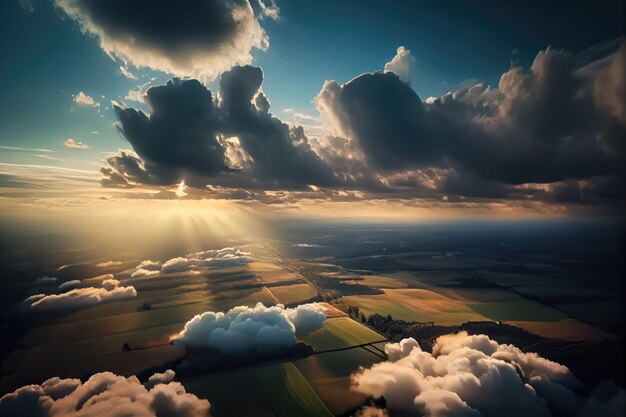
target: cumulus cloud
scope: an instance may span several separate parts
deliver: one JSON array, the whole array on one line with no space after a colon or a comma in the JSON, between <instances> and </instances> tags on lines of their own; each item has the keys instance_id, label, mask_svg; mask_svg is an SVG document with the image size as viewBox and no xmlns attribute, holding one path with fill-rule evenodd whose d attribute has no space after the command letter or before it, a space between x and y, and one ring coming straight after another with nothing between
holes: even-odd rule
<instances>
[{"instance_id":1,"label":"cumulus cloud","mask_svg":"<svg viewBox=\"0 0 626 417\"><path fill-rule=\"evenodd\" d=\"M210 402L185 391L184 386L177 382L172 382L173 372L167 370L165 374L155 374L145 387L134 375L128 378L108 372L96 373L83 383L78 379L51 378L40 385L35 384L22 387L0 398L0 416L62 417L95 416L103 417L126 416L156 417L165 416L196 417L209 417Z\"/></svg>"},{"instance_id":2,"label":"cumulus cloud","mask_svg":"<svg viewBox=\"0 0 626 417\"><path fill-rule=\"evenodd\" d=\"M143 97L151 112L148 116L142 111L115 103L113 107L119 120L118 129L131 144L138 157L124 152L107 159L108 165L101 170L105 177L102 184L112 186L126 186L134 184L174 185L184 179L187 184L200 187L216 182L244 184L253 188L255 183L263 182L270 186L305 187L310 184L329 185L336 183L330 168L312 149L302 127L291 127L270 113L270 102L262 91L263 73L259 67L238 66L223 74L220 81L219 100L198 80L171 80L166 85L149 88Z\"/></svg>"},{"instance_id":3,"label":"cumulus cloud","mask_svg":"<svg viewBox=\"0 0 626 417\"><path fill-rule=\"evenodd\" d=\"M144 171L152 171L166 183L176 176L175 182L181 180L172 172L179 173L183 177L191 173L208 176L223 171L229 171L225 158L223 145L218 142L216 127L217 117L211 92L197 80L178 80L174 79L163 86L152 87L145 94L145 102L152 111L149 117L142 112L131 108L126 108L114 103L113 107L119 120L119 129L132 145L134 149L145 163Z\"/></svg>"},{"instance_id":4,"label":"cumulus cloud","mask_svg":"<svg viewBox=\"0 0 626 417\"><path fill-rule=\"evenodd\" d=\"M257 16L248 0L195 0L185 2L183 7L173 2L154 2L147 0L129 2L121 0L113 0L102 3L88 0L56 0L56 5L71 18L79 23L83 31L96 36L102 49L110 56L120 60L125 66L146 67L183 77L187 76L211 79L234 66L252 63L252 49L265 50L269 47L269 38L261 26L259 19L263 16L278 17L278 9L272 4L263 6L261 16Z\"/></svg>"},{"instance_id":5,"label":"cumulus cloud","mask_svg":"<svg viewBox=\"0 0 626 417\"><path fill-rule=\"evenodd\" d=\"M54 311L59 310L76 309L88 307L102 303L136 297L137 293L133 286L119 287L119 281L112 279L105 279L102 283L102 287L87 287L68 289L74 286L74 284L79 285L81 281L76 282L72 281L61 285L59 288L66 291L58 294L36 294L29 297L22 301L21 306L22 310L27 312ZM67 289L62 287L66 284L70 284Z\"/></svg>"},{"instance_id":6,"label":"cumulus cloud","mask_svg":"<svg viewBox=\"0 0 626 417\"><path fill-rule=\"evenodd\" d=\"M167 384L173 381L175 374L174 370L169 369L162 373L156 373L149 377L147 385L150 388L158 384Z\"/></svg>"},{"instance_id":7,"label":"cumulus cloud","mask_svg":"<svg viewBox=\"0 0 626 417\"><path fill-rule=\"evenodd\" d=\"M235 248L228 247L216 250L209 250L188 254L184 256L172 258L162 263L149 260L144 261L138 264L131 276L133 278L157 276L156 275L191 271L196 272L203 270L220 269L236 266L246 265L249 261L249 253Z\"/></svg>"},{"instance_id":8,"label":"cumulus cloud","mask_svg":"<svg viewBox=\"0 0 626 417\"><path fill-rule=\"evenodd\" d=\"M625 84L626 46L622 46L611 55L581 68L577 59L567 52L549 49L539 52L528 70L516 65L502 75L497 89L478 83L423 102L415 92L392 71L363 74L342 85L334 81L327 81L316 98L316 104L331 132L346 139L346 144L360 149L366 162L387 177L401 171L431 169L443 169L446 176L473 178L448 189L449 181L439 181L433 189L442 194L471 195L492 180L491 189L499 188L496 198L518 194L529 198L561 197L555 192L536 192L529 187L519 188L524 184L551 184L548 188L557 190L568 187L579 201L587 200L593 203L593 197L603 195L607 199L623 198L622 187L612 187L619 194L609 197L601 189L602 181L623 182L624 133L621 93Z\"/></svg>"},{"instance_id":9,"label":"cumulus cloud","mask_svg":"<svg viewBox=\"0 0 626 417\"><path fill-rule=\"evenodd\" d=\"M90 147L89 146L79 141L75 141L74 139L70 138L68 138L64 143L66 148L75 149L87 149Z\"/></svg>"},{"instance_id":10,"label":"cumulus cloud","mask_svg":"<svg viewBox=\"0 0 626 417\"><path fill-rule=\"evenodd\" d=\"M412 66L415 61L415 59L412 55L410 50L406 50L404 46L400 46L397 50L397 52L390 62L386 63L384 67L384 72L392 72L396 74L402 81L406 83L410 83L411 77L411 72Z\"/></svg>"},{"instance_id":11,"label":"cumulus cloud","mask_svg":"<svg viewBox=\"0 0 626 417\"><path fill-rule=\"evenodd\" d=\"M80 92L74 95L73 96L73 103L79 106L84 106L98 108L100 107L100 104L93 99L94 98L90 96L81 91Z\"/></svg>"},{"instance_id":12,"label":"cumulus cloud","mask_svg":"<svg viewBox=\"0 0 626 417\"><path fill-rule=\"evenodd\" d=\"M162 266L160 262L157 262L149 260L145 260L138 264L134 271L131 275L131 277L146 277L159 275Z\"/></svg>"},{"instance_id":13,"label":"cumulus cloud","mask_svg":"<svg viewBox=\"0 0 626 417\"><path fill-rule=\"evenodd\" d=\"M311 148L302 128L289 126L269 113L270 103L261 89L264 74L260 68L246 66L236 67L222 76L220 86L221 108L228 117L224 128L226 135L238 137L243 149L253 160L254 177L265 181L278 181L284 184L301 185L317 184L322 185L331 185L335 183L334 177L329 167Z\"/></svg>"},{"instance_id":14,"label":"cumulus cloud","mask_svg":"<svg viewBox=\"0 0 626 417\"><path fill-rule=\"evenodd\" d=\"M181 182L212 195L249 200L274 196L264 191L299 191L289 198L326 195L330 199L344 199L344 193L379 198L427 198L439 201L515 200L535 202L618 205L624 202L624 137L626 133L621 96L625 81L626 46L606 48L584 60L565 51L549 49L539 52L529 69L515 63L502 75L496 88L475 81L462 84L457 90L423 101L407 82L412 61L411 52L402 47L382 71L363 74L344 84L328 80L314 100L326 132L307 137L303 127L285 123L270 113L271 103L262 89L263 73L258 67L237 66L223 74L216 95L197 80L173 80L166 85L150 88L144 95L151 114L119 104L114 106L122 133L134 148L108 157L101 182L104 186L131 187L139 185L172 186Z\"/></svg>"},{"instance_id":15,"label":"cumulus cloud","mask_svg":"<svg viewBox=\"0 0 626 417\"><path fill-rule=\"evenodd\" d=\"M478 417L515 416L575 416L589 401L574 394L581 388L581 383L574 377L567 367L541 357L535 353L525 353L513 345L500 344L483 335L468 335L465 331L457 334L443 336L437 339L431 353L423 351L414 339L405 339L398 343L388 344L385 349L389 360L359 371L352 376L353 387L356 391L375 397L384 397L387 409L391 415L405 413L420 416L474 416ZM622 391L619 397L602 400L602 406L613 407L624 395Z\"/></svg>"},{"instance_id":16,"label":"cumulus cloud","mask_svg":"<svg viewBox=\"0 0 626 417\"><path fill-rule=\"evenodd\" d=\"M195 316L185 324L184 330L173 338L174 343L182 345L187 349L196 349L211 348L230 355L242 354L250 352L262 354L266 353L283 352L294 346L296 342L296 337L304 335L319 328L324 324L326 318L324 306L314 303L306 304L293 308L285 308L281 304L271 307L266 307L259 302L255 307L239 306L225 312L206 312Z\"/></svg>"}]
</instances>

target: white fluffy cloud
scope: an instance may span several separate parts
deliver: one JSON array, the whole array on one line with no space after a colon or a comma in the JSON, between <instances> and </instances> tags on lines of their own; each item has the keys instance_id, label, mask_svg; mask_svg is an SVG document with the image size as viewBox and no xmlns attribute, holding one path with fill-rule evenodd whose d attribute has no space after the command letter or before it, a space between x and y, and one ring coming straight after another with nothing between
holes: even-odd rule
<instances>
[{"instance_id":1,"label":"white fluffy cloud","mask_svg":"<svg viewBox=\"0 0 626 417\"><path fill-rule=\"evenodd\" d=\"M81 106L86 106L90 107L99 108L100 104L93 99L94 98L90 96L81 91L80 92L74 95L73 97L73 101L76 105Z\"/></svg>"},{"instance_id":2,"label":"white fluffy cloud","mask_svg":"<svg viewBox=\"0 0 626 417\"><path fill-rule=\"evenodd\" d=\"M67 148L74 149L87 149L90 147L89 146L80 141L76 141L72 138L68 138L64 143Z\"/></svg>"},{"instance_id":3,"label":"white fluffy cloud","mask_svg":"<svg viewBox=\"0 0 626 417\"><path fill-rule=\"evenodd\" d=\"M50 379L39 385L30 385L22 387L0 398L0 416L63 417L117 417L121 416L150 417L172 416L183 417L209 417L210 403L186 392L184 387L179 382L173 382L169 377L164 379L159 377L145 387L134 375L128 378L108 372L102 372L94 375L83 383L78 379L62 379L57 377Z\"/></svg>"},{"instance_id":4,"label":"white fluffy cloud","mask_svg":"<svg viewBox=\"0 0 626 417\"><path fill-rule=\"evenodd\" d=\"M156 373L149 377L147 385L150 388L158 384L167 384L173 381L175 374L174 370L169 369L162 373Z\"/></svg>"},{"instance_id":5,"label":"white fluffy cloud","mask_svg":"<svg viewBox=\"0 0 626 417\"><path fill-rule=\"evenodd\" d=\"M133 286L119 287L119 281L114 279L105 279L102 283L102 287L93 287L75 288L68 291L57 294L36 294L29 297L22 301L21 305L22 311L47 311L83 308L106 302L131 298L136 296L137 292ZM70 288L76 285L80 285L80 281L76 282L70 281L59 287L62 291L68 289L61 286L71 283L68 287Z\"/></svg>"},{"instance_id":6,"label":"white fluffy cloud","mask_svg":"<svg viewBox=\"0 0 626 417\"><path fill-rule=\"evenodd\" d=\"M317 329L323 325L326 319L324 306L316 303L306 304L293 308L285 308L281 305L266 307L259 302L255 307L239 306L232 309L225 313L221 312L206 312L195 316L185 324L184 330L174 338L174 343L192 349L213 348L225 354L240 354L249 352L262 353L283 352L296 344L296 336L301 336Z\"/></svg>"},{"instance_id":7,"label":"white fluffy cloud","mask_svg":"<svg viewBox=\"0 0 626 417\"><path fill-rule=\"evenodd\" d=\"M397 48L397 52L390 62L386 63L384 67L384 72L392 72L396 74L403 82L409 83L411 79L411 72L412 66L415 61L415 59L412 55L410 50L405 49L404 45Z\"/></svg>"},{"instance_id":8,"label":"white fluffy cloud","mask_svg":"<svg viewBox=\"0 0 626 417\"><path fill-rule=\"evenodd\" d=\"M240 250L235 248L228 247L217 250L210 250L189 254L182 257L172 258L163 263L155 261L147 260L138 264L131 276L134 278L156 276L162 274L185 272L197 272L203 270L208 270L221 269L236 266L246 265L249 260L249 253Z\"/></svg>"},{"instance_id":9,"label":"white fluffy cloud","mask_svg":"<svg viewBox=\"0 0 626 417\"><path fill-rule=\"evenodd\" d=\"M162 267L161 263L157 261L146 260L138 264L134 271L130 276L134 278L155 276L159 275Z\"/></svg>"},{"instance_id":10,"label":"white fluffy cloud","mask_svg":"<svg viewBox=\"0 0 626 417\"><path fill-rule=\"evenodd\" d=\"M55 4L71 18L79 23L83 31L96 36L102 49L110 56L119 60L127 71L130 64L136 67L146 67L183 77L191 76L203 79L211 79L234 66L252 63L252 49L266 50L269 46L269 38L259 22L264 17L278 18L278 9L272 1L269 5L261 2L261 10L257 16L248 0L190 0L174 8L167 2L110 0L103 3L84 0L56 0Z\"/></svg>"},{"instance_id":11,"label":"white fluffy cloud","mask_svg":"<svg viewBox=\"0 0 626 417\"><path fill-rule=\"evenodd\" d=\"M567 367L541 357L535 353L525 353L513 345L499 344L484 335L468 335L465 331L458 334L439 337L431 353L422 351L415 339L404 339L400 343L388 344L385 349L389 360L360 371L352 376L353 386L356 391L376 397L384 397L388 411L392 416L396 413L435 417L460 416L494 417L503 416L576 416L579 409L586 407L595 409L614 409L624 402L624 393L620 392L610 400L593 397L585 401L574 393L581 385Z\"/></svg>"}]
</instances>

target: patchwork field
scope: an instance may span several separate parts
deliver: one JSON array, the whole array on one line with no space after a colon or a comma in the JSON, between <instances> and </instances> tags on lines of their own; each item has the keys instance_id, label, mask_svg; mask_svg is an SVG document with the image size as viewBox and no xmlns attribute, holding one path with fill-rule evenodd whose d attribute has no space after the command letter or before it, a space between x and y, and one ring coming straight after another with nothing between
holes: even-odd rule
<instances>
[{"instance_id":1,"label":"patchwork field","mask_svg":"<svg viewBox=\"0 0 626 417\"><path fill-rule=\"evenodd\" d=\"M250 260L242 265L166 273L139 278L131 276L137 263L127 262L116 270L115 277L124 286L133 285L137 291L137 297L66 311L24 316L25 328L0 366L0 386L4 392L54 376L84 378L96 372L108 370L122 375L145 374L179 365L193 355L170 341L194 315L209 311L226 311L235 306L276 305L296 306L314 300L325 305L326 320L322 328L300 337L294 351L240 362L233 361L232 369L221 371L227 366L202 369L197 373L177 373L188 392L211 400L213 416L321 417L353 415L367 398L351 390L351 374L386 359L384 351L386 337L363 324L361 315L347 316L348 307L356 307L365 318L375 314L409 322L432 322L438 325L455 326L468 322L504 322L540 336L571 341L600 342L617 340L606 328L600 329L593 324L616 322L615 313L616 304L605 298L607 291L598 288L589 292L595 299L571 299L575 291L562 291L567 298L561 303L550 302L569 281L544 259L536 260L520 272L507 253L496 259L481 258L478 252L464 257L462 251L415 251L407 249L405 240L389 246L372 238L354 250L348 243L334 246L327 241L311 247L299 246L293 250L306 252L310 249L322 257L313 259L297 259L277 254L271 247L259 245L248 249ZM100 285L105 276L101 275L83 280L93 286ZM375 327L392 339L396 336L382 327ZM199 360L207 362L200 352Z\"/></svg>"},{"instance_id":2,"label":"patchwork field","mask_svg":"<svg viewBox=\"0 0 626 417\"><path fill-rule=\"evenodd\" d=\"M361 367L367 367L385 359L374 349L357 348L347 350L330 352L313 355L293 363L306 378L333 414L342 415L358 407L365 401L366 397L351 390L351 374Z\"/></svg>"},{"instance_id":3,"label":"patchwork field","mask_svg":"<svg viewBox=\"0 0 626 417\"><path fill-rule=\"evenodd\" d=\"M376 295L347 296L339 299L336 304L346 307L356 305L367 317L375 313L385 316L390 315L395 319L409 321L427 322L432 321L439 324L452 324L473 321L486 320L485 316L474 311L463 303L428 290L418 289L385 289L384 294Z\"/></svg>"},{"instance_id":4,"label":"patchwork field","mask_svg":"<svg viewBox=\"0 0 626 417\"><path fill-rule=\"evenodd\" d=\"M312 346L316 352L321 352L331 350L341 349L363 344L378 342L385 339L383 336L347 317L340 317L336 318L329 318L321 329L311 333L301 339L305 342Z\"/></svg>"}]
</instances>

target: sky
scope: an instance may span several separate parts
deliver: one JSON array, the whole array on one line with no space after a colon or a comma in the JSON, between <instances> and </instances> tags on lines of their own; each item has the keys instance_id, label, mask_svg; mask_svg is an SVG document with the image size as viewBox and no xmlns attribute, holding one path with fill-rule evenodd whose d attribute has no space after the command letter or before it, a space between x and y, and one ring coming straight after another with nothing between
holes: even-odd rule
<instances>
[{"instance_id":1,"label":"sky","mask_svg":"<svg viewBox=\"0 0 626 417\"><path fill-rule=\"evenodd\" d=\"M121 198L214 199L269 205L335 204L329 213L344 212L351 203L373 207L364 211L451 210L461 216L470 210L563 215L574 213L613 215L623 209L624 156L626 53L623 38L623 6L620 1L544 2L434 2L218 0L179 2L97 2L90 0L11 0L0 3L2 65L0 69L0 197L12 198L88 194L92 196L115 195Z\"/></svg>"}]
</instances>

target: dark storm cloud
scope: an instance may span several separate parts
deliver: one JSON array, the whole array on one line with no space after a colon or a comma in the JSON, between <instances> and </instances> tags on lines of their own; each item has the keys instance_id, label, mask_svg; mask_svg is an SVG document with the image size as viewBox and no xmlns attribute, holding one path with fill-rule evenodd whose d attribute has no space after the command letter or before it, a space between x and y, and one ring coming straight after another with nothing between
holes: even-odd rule
<instances>
[{"instance_id":1,"label":"dark storm cloud","mask_svg":"<svg viewBox=\"0 0 626 417\"><path fill-rule=\"evenodd\" d=\"M222 173L222 180L233 172L239 185L261 181L288 187L302 187L311 184L332 185L335 181L332 171L311 148L302 128L289 126L271 114L269 101L261 90L264 75L258 67L236 67L222 75L218 102L209 90L197 80L171 80L167 85L150 88L144 97L151 112L149 116L139 110L114 104L119 130L131 144L138 157L126 152L109 157L107 161L110 166L100 169L105 177L101 182L108 186L127 186L133 183L160 185L173 184L184 178L189 185L206 186ZM237 137L236 141L228 141L232 137ZM238 166L241 162L247 166Z\"/></svg>"},{"instance_id":2,"label":"dark storm cloud","mask_svg":"<svg viewBox=\"0 0 626 417\"><path fill-rule=\"evenodd\" d=\"M620 166L623 154L623 129L619 126L620 120L599 109L593 93L594 84L576 74L570 54L562 51L547 50L539 53L529 72L517 66L503 75L498 90L488 89L480 86L446 95L428 105L424 104L408 85L391 73L364 74L342 86L333 81L327 82L317 98L318 106L336 122L341 132L357 141L370 162L383 169L445 165L450 166L459 165L487 179L513 184L533 182L548 182L615 173ZM622 64L616 69L604 69L599 79L614 87L624 80L624 68ZM619 99L607 100L609 87L600 85L608 93L600 95L617 116L622 114ZM626 51L622 48L614 61L619 62Z\"/></svg>"},{"instance_id":3,"label":"dark storm cloud","mask_svg":"<svg viewBox=\"0 0 626 417\"><path fill-rule=\"evenodd\" d=\"M444 153L444 141L430 126L430 116L416 93L393 72L379 72L370 74L364 74L341 86L335 80L326 83L317 98L318 106L338 122L340 133L356 139L371 163L380 168L391 169L429 165L441 158Z\"/></svg>"},{"instance_id":4,"label":"dark storm cloud","mask_svg":"<svg viewBox=\"0 0 626 417\"><path fill-rule=\"evenodd\" d=\"M181 76L193 76L211 79L234 65L252 62L251 50L255 48L265 50L269 45L269 40L248 0L193 0L182 3L170 0L156 2L148 0L131 1L115 0L104 1L94 0L56 0L56 5L81 25L82 30L96 36L103 50L111 56L138 67L147 67Z\"/></svg>"},{"instance_id":5,"label":"dark storm cloud","mask_svg":"<svg viewBox=\"0 0 626 417\"><path fill-rule=\"evenodd\" d=\"M363 150L365 161L383 171L439 167L453 170L459 176L450 178L444 182L448 190L464 195L478 186L486 197L506 196L508 186L530 183L555 183L563 181L585 180L588 192L613 178L612 182L623 177L624 139L626 128L623 96L626 88L626 46L622 46L611 58L579 68L569 53L548 49L538 54L528 71L516 65L502 75L498 88L488 88L480 84L422 102L410 86L391 73L364 74L343 85L333 81L327 81L316 99L317 106L338 134L351 139ZM619 187L613 194L622 193Z\"/></svg>"},{"instance_id":6,"label":"dark storm cloud","mask_svg":"<svg viewBox=\"0 0 626 417\"><path fill-rule=\"evenodd\" d=\"M139 156L124 151L109 158L102 183L109 186L170 185L184 179L188 185L215 190L229 198L254 199L265 190L303 190L312 185L313 198L343 198L341 192L361 193L357 198L428 198L446 201L491 199L615 205L624 200L624 135L626 131L626 111L621 97L626 91L626 46L614 46L598 48L576 55L550 49L539 52L529 70L515 65L502 75L497 89L473 82L456 91L424 101L392 71L363 74L342 85L327 80L315 101L330 134L308 139L302 127L288 125L270 113L270 102L262 90L263 71L251 66L236 67L222 75L219 92L214 95L197 80L173 80L166 85L149 89L145 97L151 114L116 105L120 129Z\"/></svg>"},{"instance_id":7,"label":"dark storm cloud","mask_svg":"<svg viewBox=\"0 0 626 417\"><path fill-rule=\"evenodd\" d=\"M133 108L124 108L119 105L113 106L119 122L118 126L121 132L133 146L138 155L145 161L166 170L179 171L183 174L188 171L201 175L209 175L228 170L222 145L217 140L218 121L211 92L197 80L182 80L174 79L165 85L150 88L145 95L146 104L151 111L150 116Z\"/></svg>"},{"instance_id":8,"label":"dark storm cloud","mask_svg":"<svg viewBox=\"0 0 626 417\"><path fill-rule=\"evenodd\" d=\"M221 107L224 113L224 132L229 135L238 137L242 146L254 161L255 172L261 180L275 180L295 185L306 184L331 185L334 181L331 170L311 149L301 127L291 128L280 120L269 113L269 101L261 90L263 75L261 68L246 66L234 68L223 75L220 83Z\"/></svg>"}]
</instances>

